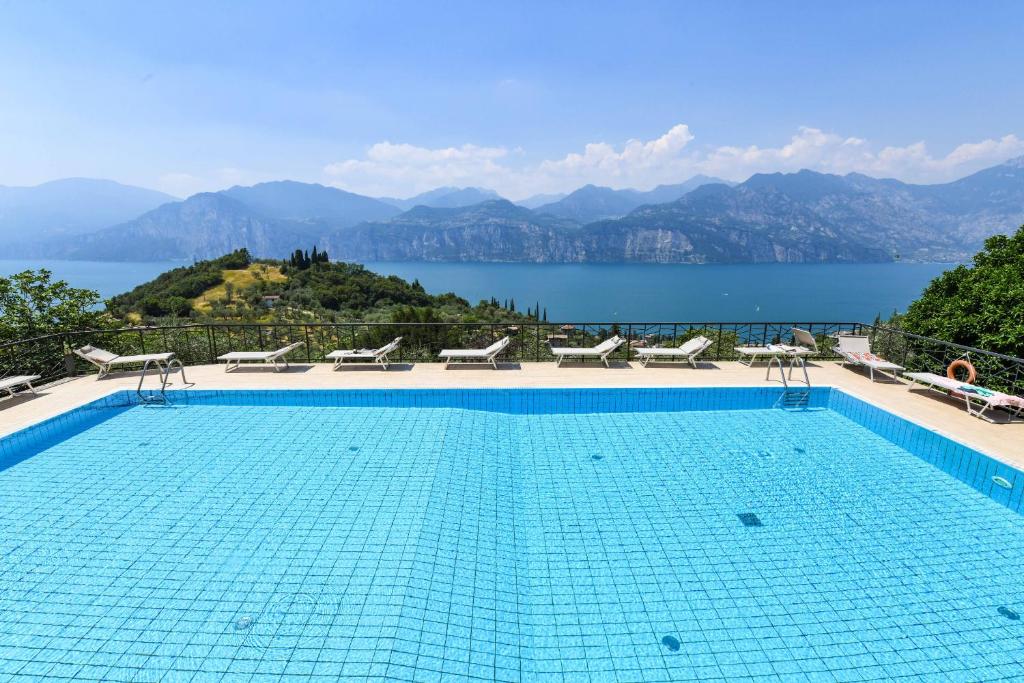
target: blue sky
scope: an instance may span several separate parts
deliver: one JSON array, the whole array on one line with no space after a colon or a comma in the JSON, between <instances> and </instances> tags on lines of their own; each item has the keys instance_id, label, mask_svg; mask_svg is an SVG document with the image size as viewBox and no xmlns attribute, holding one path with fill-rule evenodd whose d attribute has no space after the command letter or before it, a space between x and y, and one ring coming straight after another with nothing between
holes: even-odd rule
<instances>
[{"instance_id":1,"label":"blue sky","mask_svg":"<svg viewBox=\"0 0 1024 683\"><path fill-rule=\"evenodd\" d=\"M679 182L700 171L740 181L754 172L809 168L844 173L852 170L921 182L941 182L1024 153L1024 58L1019 48L1024 3L751 3L374 3L226 3L6 2L0 9L0 184L17 185L70 176L106 177L180 194L278 178L323 182L360 192L405 196L442 184L491 186L513 199L543 191L564 191L588 182L620 187Z\"/></svg>"}]
</instances>

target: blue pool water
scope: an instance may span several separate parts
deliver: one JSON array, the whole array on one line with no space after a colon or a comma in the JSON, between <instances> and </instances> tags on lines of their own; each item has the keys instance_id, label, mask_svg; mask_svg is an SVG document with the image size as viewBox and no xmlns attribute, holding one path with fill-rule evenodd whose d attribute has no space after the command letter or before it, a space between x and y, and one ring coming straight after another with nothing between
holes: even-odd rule
<instances>
[{"instance_id":1,"label":"blue pool water","mask_svg":"<svg viewBox=\"0 0 1024 683\"><path fill-rule=\"evenodd\" d=\"M128 406L129 393L0 443L0 680L360 680L643 681L728 680L1003 680L1019 677L1024 648L1024 547L1020 473L834 391L816 389L806 410L776 410L777 391L739 390L190 393L167 407ZM1010 491L987 484L995 472L1011 481Z\"/></svg>"}]
</instances>

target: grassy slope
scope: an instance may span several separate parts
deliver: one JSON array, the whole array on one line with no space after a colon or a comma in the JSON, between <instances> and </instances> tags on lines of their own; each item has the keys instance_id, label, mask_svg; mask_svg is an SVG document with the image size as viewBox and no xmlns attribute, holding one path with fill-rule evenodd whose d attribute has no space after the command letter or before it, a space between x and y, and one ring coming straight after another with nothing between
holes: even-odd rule
<instances>
[{"instance_id":1,"label":"grassy slope","mask_svg":"<svg viewBox=\"0 0 1024 683\"><path fill-rule=\"evenodd\" d=\"M197 297L191 300L193 307L198 311L205 314L210 314L212 307L212 302L224 299L226 295L226 286L229 282L233 286L236 296L241 294L243 290L253 285L259 280L271 282L284 282L288 279L281 271L279 266L261 263L254 263L247 268L238 270L222 270L224 282L205 291Z\"/></svg>"}]
</instances>

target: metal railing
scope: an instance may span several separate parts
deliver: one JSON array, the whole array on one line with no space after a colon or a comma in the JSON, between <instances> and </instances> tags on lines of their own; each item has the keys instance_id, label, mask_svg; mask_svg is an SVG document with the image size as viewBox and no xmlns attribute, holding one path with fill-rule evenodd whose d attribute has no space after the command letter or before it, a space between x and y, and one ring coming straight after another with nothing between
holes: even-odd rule
<instances>
[{"instance_id":1,"label":"metal railing","mask_svg":"<svg viewBox=\"0 0 1024 683\"><path fill-rule=\"evenodd\" d=\"M918 335L883 325L863 325L863 330L871 339L874 352L904 367L907 372L931 372L942 376L953 361L963 358L969 360L978 373L977 384L988 388L1018 395L1024 395L1024 359L1016 357Z\"/></svg>"},{"instance_id":2,"label":"metal railing","mask_svg":"<svg viewBox=\"0 0 1024 683\"><path fill-rule=\"evenodd\" d=\"M877 353L911 369L943 374L949 362L968 353L979 373L979 384L1024 394L1024 360L920 336L891 328L854 322L792 322L656 322L372 323L208 323L171 326L87 330L47 335L0 345L0 377L15 374L39 374L48 382L93 370L70 351L88 343L122 355L172 351L187 365L216 363L217 356L232 350L271 350L296 341L305 342L290 358L321 363L332 349L379 348L398 335L404 340L392 359L396 363L435 362L441 348L482 348L506 335L513 341L500 359L506 362L529 362L554 361L548 346L591 346L616 333L629 341L612 357L620 362L634 359L637 346L674 346L701 334L714 342L701 357L710 362L739 359L734 346L754 346L791 341L791 327L807 329L818 340L818 360L833 360L839 358L832 350L838 333L868 334Z\"/></svg>"}]
</instances>

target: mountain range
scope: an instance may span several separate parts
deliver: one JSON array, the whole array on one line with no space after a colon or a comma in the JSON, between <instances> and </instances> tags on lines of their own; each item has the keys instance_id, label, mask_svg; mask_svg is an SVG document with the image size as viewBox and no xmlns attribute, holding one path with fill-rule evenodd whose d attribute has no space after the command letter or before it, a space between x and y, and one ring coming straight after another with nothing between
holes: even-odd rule
<instances>
[{"instance_id":1,"label":"mountain range","mask_svg":"<svg viewBox=\"0 0 1024 683\"><path fill-rule=\"evenodd\" d=\"M283 257L297 248L326 247L333 258L360 261L380 260L689 263L886 261L896 259L947 261L966 259L991 234L1009 232L1024 222L1024 156L946 184L918 185L854 174L842 176L812 172L757 174L737 186L705 177L643 191L586 186L563 197L527 208L481 188L442 188L405 200L372 198L321 185L282 181L195 195L181 201L146 190L97 181L59 181L47 185L94 183L116 199L107 210L116 219L97 229L106 216L95 209L104 202L91 197L79 215L68 198L32 204L22 200L20 212L0 213L1 237L11 255L110 260L192 259L213 257L244 246L257 256ZM3 192L40 188L0 188L0 207L14 206ZM133 214L130 200L141 203L141 212Z\"/></svg>"},{"instance_id":2,"label":"mountain range","mask_svg":"<svg viewBox=\"0 0 1024 683\"><path fill-rule=\"evenodd\" d=\"M33 187L14 187L0 186L0 244L12 244L91 232L134 218L167 202L179 201L174 197L157 191L119 184L113 181L82 178L69 178L49 182Z\"/></svg>"},{"instance_id":3,"label":"mountain range","mask_svg":"<svg viewBox=\"0 0 1024 683\"><path fill-rule=\"evenodd\" d=\"M380 201L390 204L404 211L409 210L417 206L425 206L439 208L454 208L478 204L482 202L500 198L498 194L491 189L472 187L461 188L453 187L441 187L415 196L407 199L383 198Z\"/></svg>"},{"instance_id":4,"label":"mountain range","mask_svg":"<svg viewBox=\"0 0 1024 683\"><path fill-rule=\"evenodd\" d=\"M584 224L605 219L622 217L641 205L666 203L678 200L691 191L706 184L733 184L721 179L698 175L683 183L668 185L660 185L649 191L641 191L630 189L615 190L611 188L588 185L554 201L533 207L538 212L574 220Z\"/></svg>"}]
</instances>

